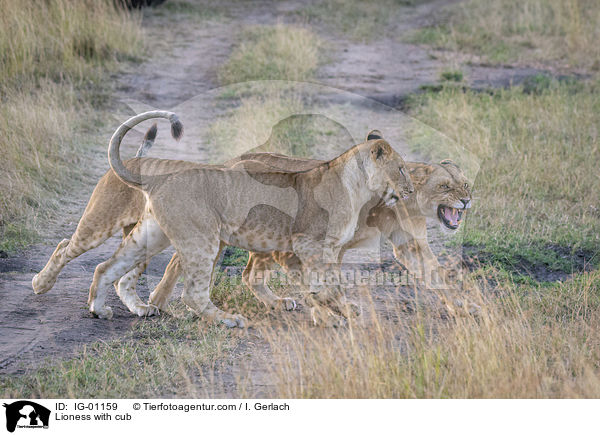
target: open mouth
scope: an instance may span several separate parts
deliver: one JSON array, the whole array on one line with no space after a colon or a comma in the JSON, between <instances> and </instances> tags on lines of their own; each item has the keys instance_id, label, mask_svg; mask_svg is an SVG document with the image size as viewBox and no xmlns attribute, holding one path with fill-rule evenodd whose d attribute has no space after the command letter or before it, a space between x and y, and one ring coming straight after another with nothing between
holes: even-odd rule
<instances>
[{"instance_id":1,"label":"open mouth","mask_svg":"<svg viewBox=\"0 0 600 435\"><path fill-rule=\"evenodd\" d=\"M455 230L459 227L463 217L464 210L451 207L443 205L438 205L438 217L446 227L450 229Z\"/></svg>"},{"instance_id":2,"label":"open mouth","mask_svg":"<svg viewBox=\"0 0 600 435\"><path fill-rule=\"evenodd\" d=\"M383 199L386 206L390 207L394 205L400 199L399 197L393 189L387 188L384 194Z\"/></svg>"}]
</instances>

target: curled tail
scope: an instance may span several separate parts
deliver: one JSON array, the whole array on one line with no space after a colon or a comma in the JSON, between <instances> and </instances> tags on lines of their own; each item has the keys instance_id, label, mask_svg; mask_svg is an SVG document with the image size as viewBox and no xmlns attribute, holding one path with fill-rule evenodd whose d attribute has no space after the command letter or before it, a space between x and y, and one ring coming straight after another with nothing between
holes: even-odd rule
<instances>
[{"instance_id":1,"label":"curled tail","mask_svg":"<svg viewBox=\"0 0 600 435\"><path fill-rule=\"evenodd\" d=\"M142 174L132 172L125 167L120 156L120 145L123 138L127 132L138 124L146 120L156 118L165 118L169 120L171 124L171 132L173 137L178 141L183 133L183 126L176 114L166 111L160 111L156 110L142 113L131 118L122 124L115 132L111 138L108 150L108 156L110 165L116 174L122 181L131 186L142 190Z\"/></svg>"}]
</instances>

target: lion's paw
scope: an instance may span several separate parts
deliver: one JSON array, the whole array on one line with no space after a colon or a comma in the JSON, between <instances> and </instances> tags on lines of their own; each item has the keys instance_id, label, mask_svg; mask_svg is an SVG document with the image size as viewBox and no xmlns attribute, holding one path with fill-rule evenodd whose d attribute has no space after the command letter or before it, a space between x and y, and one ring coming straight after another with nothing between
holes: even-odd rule
<instances>
[{"instance_id":1,"label":"lion's paw","mask_svg":"<svg viewBox=\"0 0 600 435\"><path fill-rule=\"evenodd\" d=\"M236 327L241 328L245 328L247 320L242 316L240 315L236 315L229 317L220 319L220 322L226 326L228 328L234 328Z\"/></svg>"},{"instance_id":2,"label":"lion's paw","mask_svg":"<svg viewBox=\"0 0 600 435\"><path fill-rule=\"evenodd\" d=\"M107 306L105 306L98 308L93 308L93 306L90 310L94 316L101 319L105 319L110 320L113 316L113 312L111 307Z\"/></svg>"},{"instance_id":3,"label":"lion's paw","mask_svg":"<svg viewBox=\"0 0 600 435\"><path fill-rule=\"evenodd\" d=\"M332 312L331 310L320 307L313 307L311 310L311 316L314 326L327 327L332 327L334 328L347 326L347 320L342 316L340 316Z\"/></svg>"},{"instance_id":4,"label":"lion's paw","mask_svg":"<svg viewBox=\"0 0 600 435\"><path fill-rule=\"evenodd\" d=\"M297 309L297 304L295 300L291 298L282 298L278 299L278 307L282 308L287 311L292 311Z\"/></svg>"},{"instance_id":5,"label":"lion's paw","mask_svg":"<svg viewBox=\"0 0 600 435\"><path fill-rule=\"evenodd\" d=\"M133 311L133 313L140 317L149 317L157 315L161 312L159 310L156 306L148 304L149 305L145 305L139 304Z\"/></svg>"},{"instance_id":6,"label":"lion's paw","mask_svg":"<svg viewBox=\"0 0 600 435\"><path fill-rule=\"evenodd\" d=\"M347 304L343 306L343 312L342 310L343 315L347 318L355 318L360 316L361 312L361 308L357 304L351 303L347 303Z\"/></svg>"}]
</instances>

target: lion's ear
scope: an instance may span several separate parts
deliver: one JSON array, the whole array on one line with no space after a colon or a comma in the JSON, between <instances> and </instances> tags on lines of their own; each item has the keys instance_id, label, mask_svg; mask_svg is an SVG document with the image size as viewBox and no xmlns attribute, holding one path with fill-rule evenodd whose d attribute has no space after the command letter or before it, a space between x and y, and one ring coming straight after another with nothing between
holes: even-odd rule
<instances>
[{"instance_id":1,"label":"lion's ear","mask_svg":"<svg viewBox=\"0 0 600 435\"><path fill-rule=\"evenodd\" d=\"M372 130L367 134L366 141L379 139L383 139L383 137L382 133L378 130Z\"/></svg>"},{"instance_id":2,"label":"lion's ear","mask_svg":"<svg viewBox=\"0 0 600 435\"><path fill-rule=\"evenodd\" d=\"M377 140L371 147L371 156L374 161L380 160L388 157L391 152L391 148L389 144L383 140Z\"/></svg>"},{"instance_id":3,"label":"lion's ear","mask_svg":"<svg viewBox=\"0 0 600 435\"><path fill-rule=\"evenodd\" d=\"M412 166L409 170L410 176L415 184L420 184L424 182L427 178L432 173L434 169L432 166L425 164L417 164L419 165Z\"/></svg>"},{"instance_id":4,"label":"lion's ear","mask_svg":"<svg viewBox=\"0 0 600 435\"><path fill-rule=\"evenodd\" d=\"M450 159L445 159L439 162L440 165L448 165L453 166L458 168L458 166L455 162Z\"/></svg>"}]
</instances>

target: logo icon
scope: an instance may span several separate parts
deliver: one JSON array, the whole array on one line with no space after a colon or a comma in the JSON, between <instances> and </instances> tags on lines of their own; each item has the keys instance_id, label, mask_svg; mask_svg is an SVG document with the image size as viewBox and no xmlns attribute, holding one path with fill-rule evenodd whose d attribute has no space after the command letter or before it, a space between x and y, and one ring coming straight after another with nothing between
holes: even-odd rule
<instances>
[{"instance_id":1,"label":"logo icon","mask_svg":"<svg viewBox=\"0 0 600 435\"><path fill-rule=\"evenodd\" d=\"M51 411L43 406L31 401L22 400L14 402L11 404L2 404L6 409L6 427L9 432L14 432L17 427L22 428L48 428Z\"/></svg>"}]
</instances>

